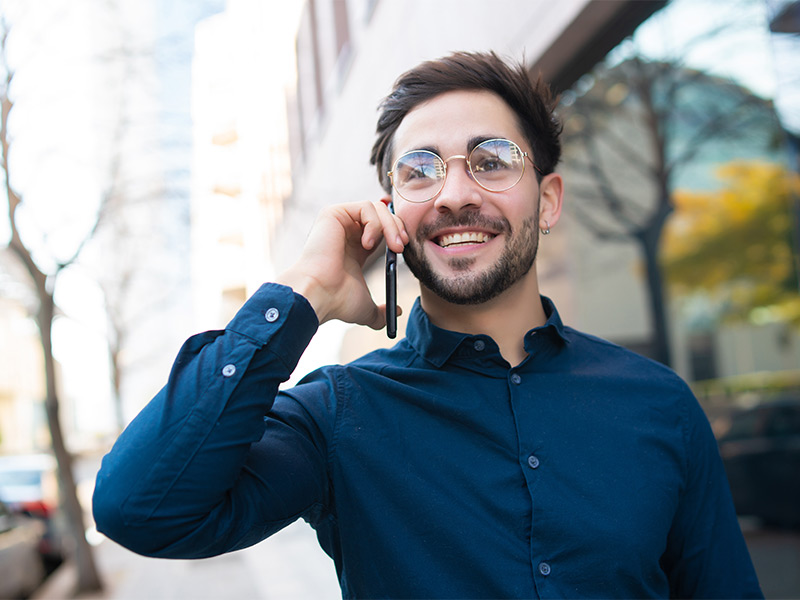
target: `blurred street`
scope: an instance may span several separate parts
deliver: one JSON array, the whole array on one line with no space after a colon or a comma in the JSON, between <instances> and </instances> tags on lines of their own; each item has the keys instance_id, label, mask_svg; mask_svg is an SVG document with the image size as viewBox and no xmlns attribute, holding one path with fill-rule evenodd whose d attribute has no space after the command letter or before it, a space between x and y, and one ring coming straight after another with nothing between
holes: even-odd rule
<instances>
[{"instance_id":1,"label":"blurred street","mask_svg":"<svg viewBox=\"0 0 800 600\"><path fill-rule=\"evenodd\" d=\"M128 600L152 599L161 600L184 598L201 599L234 598L267 600L276 599L304 599L327 600L341 597L333 561L319 548L314 531L306 522L299 521L254 547L223 556L200 560L170 560L146 558L133 553L105 538L94 549L96 561L106 588L103 593L78 596L83 600L101 599ZM95 479L101 456L91 455L75 460L75 470L80 498L86 510L85 515L87 526L93 522L89 508ZM71 565L65 565L46 581L33 598L43 600L58 600L70 598L76 575Z\"/></svg>"},{"instance_id":2,"label":"blurred street","mask_svg":"<svg viewBox=\"0 0 800 600\"><path fill-rule=\"evenodd\" d=\"M742 520L742 526L752 558L758 574L762 590L766 598L783 599L800 599L800 531L772 530L760 529Z\"/></svg>"},{"instance_id":3,"label":"blurred street","mask_svg":"<svg viewBox=\"0 0 800 600\"><path fill-rule=\"evenodd\" d=\"M103 593L78 596L81 600L97 600L104 598L118 600L210 599L227 598L282 600L303 599L326 600L341 597L333 563L319 548L313 530L302 521L288 527L268 540L252 548L219 557L194 561L153 559L139 556L108 540L103 541L94 551L106 588ZM70 598L75 575L69 564L57 571L32 598L42 600L58 600Z\"/></svg>"}]
</instances>

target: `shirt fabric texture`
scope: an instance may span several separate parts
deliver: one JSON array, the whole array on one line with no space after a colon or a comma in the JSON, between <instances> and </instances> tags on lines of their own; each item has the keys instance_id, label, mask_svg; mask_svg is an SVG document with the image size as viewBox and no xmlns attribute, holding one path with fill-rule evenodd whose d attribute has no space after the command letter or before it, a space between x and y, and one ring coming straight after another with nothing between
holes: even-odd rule
<instances>
[{"instance_id":1,"label":"shirt fabric texture","mask_svg":"<svg viewBox=\"0 0 800 600\"><path fill-rule=\"evenodd\" d=\"M375 351L349 364L324 367L305 377L297 386L279 392L317 328L317 318L305 299L278 284L266 284L249 300L225 330L190 337L177 357L168 383L121 435L98 474L93 506L99 530L126 547L151 557L202 558L252 545L301 517L315 527L322 548L334 559L344 598L719 598L762 597L735 514L717 446L704 413L686 384L669 369L610 343L564 326L552 302L543 297L548 323L525 334L526 360L510 367L491 338L447 331L433 326L417 302L410 314L406 336L391 349Z\"/></svg>"}]
</instances>

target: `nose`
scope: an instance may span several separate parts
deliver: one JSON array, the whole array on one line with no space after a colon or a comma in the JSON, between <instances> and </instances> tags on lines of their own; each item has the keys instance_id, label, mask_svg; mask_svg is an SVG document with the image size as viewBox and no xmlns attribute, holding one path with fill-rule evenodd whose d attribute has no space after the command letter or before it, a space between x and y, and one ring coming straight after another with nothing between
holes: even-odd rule
<instances>
[{"instance_id":1,"label":"nose","mask_svg":"<svg viewBox=\"0 0 800 600\"><path fill-rule=\"evenodd\" d=\"M445 182L440 192L434 199L434 205L437 210L444 212L456 212L463 209L477 209L483 204L482 188L476 183L469 172L466 157L459 155L448 158Z\"/></svg>"}]
</instances>

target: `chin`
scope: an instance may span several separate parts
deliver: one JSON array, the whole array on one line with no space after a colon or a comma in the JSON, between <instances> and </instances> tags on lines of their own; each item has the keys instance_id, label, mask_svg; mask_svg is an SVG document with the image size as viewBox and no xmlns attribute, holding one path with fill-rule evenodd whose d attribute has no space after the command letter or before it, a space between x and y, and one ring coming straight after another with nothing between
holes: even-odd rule
<instances>
[{"instance_id":1,"label":"chin","mask_svg":"<svg viewBox=\"0 0 800 600\"><path fill-rule=\"evenodd\" d=\"M473 305L482 304L495 298L528 276L535 262L538 246L538 239L535 228L523 227L522 235L512 238L512 242L505 246L500 256L490 265L477 272L475 266L476 258L452 258L447 263L447 274L443 274L433 267L431 259L423 253L419 247L409 244L404 253L404 259L411 272L425 288L446 302L459 305Z\"/></svg>"}]
</instances>

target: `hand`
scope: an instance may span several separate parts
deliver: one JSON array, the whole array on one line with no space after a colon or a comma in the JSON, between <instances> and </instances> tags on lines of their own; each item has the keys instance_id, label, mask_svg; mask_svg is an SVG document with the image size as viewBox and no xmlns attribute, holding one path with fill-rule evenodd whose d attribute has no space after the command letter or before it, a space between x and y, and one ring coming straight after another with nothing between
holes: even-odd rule
<instances>
[{"instance_id":1,"label":"hand","mask_svg":"<svg viewBox=\"0 0 800 600\"><path fill-rule=\"evenodd\" d=\"M323 209L314 224L298 261L278 278L277 282L287 285L307 299L315 310L320 323L335 319L380 329L386 325L385 305L375 305L363 276L363 267L368 257L378 246L383 237L390 249L398 253L402 252L409 239L402 220L390 212L385 198L381 201L340 204Z\"/></svg>"}]
</instances>

